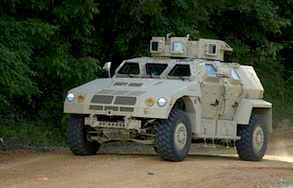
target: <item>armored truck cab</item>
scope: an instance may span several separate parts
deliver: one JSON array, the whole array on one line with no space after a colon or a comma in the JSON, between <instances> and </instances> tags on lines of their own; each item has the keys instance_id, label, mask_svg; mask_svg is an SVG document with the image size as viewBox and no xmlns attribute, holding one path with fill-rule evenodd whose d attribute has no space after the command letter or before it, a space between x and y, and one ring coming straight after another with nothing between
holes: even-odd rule
<instances>
[{"instance_id":1,"label":"armored truck cab","mask_svg":"<svg viewBox=\"0 0 293 188\"><path fill-rule=\"evenodd\" d=\"M272 104L263 100L264 89L253 68L248 66L224 62L224 53L233 49L223 41L207 39L191 40L189 36L183 37L172 37L168 35L165 37L153 37L150 43L151 57L142 57L124 60L116 70L113 77L105 79L97 79L73 89L69 91L64 104L64 112L71 114L67 134L68 144L73 153L77 155L89 155L96 154L101 144L112 141L130 141L153 145L154 149L162 159L173 161L182 161L188 153L192 142L198 142L235 144L240 159L257 161L262 159L265 153L269 136L272 130ZM109 70L111 63L106 63L105 68Z\"/></svg>"}]
</instances>

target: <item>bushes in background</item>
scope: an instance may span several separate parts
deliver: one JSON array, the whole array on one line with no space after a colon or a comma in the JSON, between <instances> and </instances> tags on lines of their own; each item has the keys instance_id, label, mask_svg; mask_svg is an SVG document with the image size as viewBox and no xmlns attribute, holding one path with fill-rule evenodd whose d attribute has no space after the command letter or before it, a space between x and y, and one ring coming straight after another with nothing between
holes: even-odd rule
<instances>
[{"instance_id":1,"label":"bushes in background","mask_svg":"<svg viewBox=\"0 0 293 188\"><path fill-rule=\"evenodd\" d=\"M63 101L67 90L78 85L101 76L101 70L102 62L113 61L116 66L124 59L142 55L148 55L148 46L150 38L155 35L164 35L169 32L173 32L180 36L184 36L189 33L194 37L205 37L226 40L234 49L233 60L242 64L253 65L258 73L266 90L266 98L274 103L274 119L289 118L293 116L293 111L291 107L293 103L292 82L293 34L293 3L289 0L276 1L272 0L251 0L247 1L233 0L222 0L218 1L204 0L119 0L115 1L101 0L50 0L42 1L30 0L26 1L16 0L1 0L0 5L0 115L2 119L12 119L13 123L27 121L43 121L50 127L61 127L63 116ZM1 128L6 125L0 124Z\"/></svg>"}]
</instances>

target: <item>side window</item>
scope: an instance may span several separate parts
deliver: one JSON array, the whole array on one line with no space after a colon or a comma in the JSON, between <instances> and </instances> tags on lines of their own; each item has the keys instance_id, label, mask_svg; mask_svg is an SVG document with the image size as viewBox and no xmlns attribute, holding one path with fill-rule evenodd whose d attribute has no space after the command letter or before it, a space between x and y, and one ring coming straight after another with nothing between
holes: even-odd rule
<instances>
[{"instance_id":1,"label":"side window","mask_svg":"<svg viewBox=\"0 0 293 188\"><path fill-rule=\"evenodd\" d=\"M240 80L240 77L238 73L235 69L231 69L231 78L235 80Z\"/></svg>"},{"instance_id":2,"label":"side window","mask_svg":"<svg viewBox=\"0 0 293 188\"><path fill-rule=\"evenodd\" d=\"M217 71L216 67L212 64L205 64L205 66L207 73L209 77L216 77Z\"/></svg>"},{"instance_id":3,"label":"side window","mask_svg":"<svg viewBox=\"0 0 293 188\"><path fill-rule=\"evenodd\" d=\"M140 74L139 64L137 63L127 62L119 69L118 74L132 74L136 75Z\"/></svg>"},{"instance_id":4,"label":"side window","mask_svg":"<svg viewBox=\"0 0 293 188\"><path fill-rule=\"evenodd\" d=\"M163 71L167 68L168 65L167 64L153 63L147 63L146 66L146 71L147 75L152 75L157 76L161 75Z\"/></svg>"},{"instance_id":5,"label":"side window","mask_svg":"<svg viewBox=\"0 0 293 188\"><path fill-rule=\"evenodd\" d=\"M151 43L151 50L154 51L158 51L159 47L159 42L157 41L155 41Z\"/></svg>"},{"instance_id":6,"label":"side window","mask_svg":"<svg viewBox=\"0 0 293 188\"><path fill-rule=\"evenodd\" d=\"M178 42L176 41L172 43L172 48L171 49L173 53L184 53L184 44L182 42Z\"/></svg>"},{"instance_id":7,"label":"side window","mask_svg":"<svg viewBox=\"0 0 293 188\"><path fill-rule=\"evenodd\" d=\"M175 65L171 71L170 71L168 75L170 76L179 77L187 77L191 76L191 73L190 66L186 64L179 64Z\"/></svg>"},{"instance_id":8,"label":"side window","mask_svg":"<svg viewBox=\"0 0 293 188\"><path fill-rule=\"evenodd\" d=\"M218 55L217 54L217 45L215 44L208 44L207 49L207 55L214 56Z\"/></svg>"}]
</instances>

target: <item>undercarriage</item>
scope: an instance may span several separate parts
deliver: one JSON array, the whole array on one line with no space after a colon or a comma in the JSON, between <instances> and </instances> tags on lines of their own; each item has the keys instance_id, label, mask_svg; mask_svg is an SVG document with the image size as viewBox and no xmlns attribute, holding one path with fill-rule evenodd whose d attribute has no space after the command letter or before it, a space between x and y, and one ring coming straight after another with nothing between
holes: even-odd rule
<instances>
[{"instance_id":1,"label":"undercarriage","mask_svg":"<svg viewBox=\"0 0 293 188\"><path fill-rule=\"evenodd\" d=\"M172 161L182 161L187 155L193 142L200 142L215 144L229 145L236 146L237 151L241 159L255 161L261 160L266 150L268 137L268 133L266 127L262 124L258 123L260 119L253 115L249 125L239 125L237 134L242 139L238 140L229 138L195 138L192 132L192 128L191 123L186 113L179 109L172 110L168 119L159 119L132 118L125 116L92 115L88 116L82 115L72 115L70 119L70 125L67 132L68 143L72 152L77 155L94 155L99 150L100 146L104 143L115 141L126 142L132 141L144 144L152 144L155 150L160 156L162 159Z\"/></svg>"},{"instance_id":2,"label":"undercarriage","mask_svg":"<svg viewBox=\"0 0 293 188\"><path fill-rule=\"evenodd\" d=\"M96 115L91 115L85 118L85 124L87 128L87 139L90 141L96 141L102 143L113 141L132 141L145 144L154 144L154 127L156 124L156 119L137 119L131 118L124 116L118 116Z\"/></svg>"}]
</instances>

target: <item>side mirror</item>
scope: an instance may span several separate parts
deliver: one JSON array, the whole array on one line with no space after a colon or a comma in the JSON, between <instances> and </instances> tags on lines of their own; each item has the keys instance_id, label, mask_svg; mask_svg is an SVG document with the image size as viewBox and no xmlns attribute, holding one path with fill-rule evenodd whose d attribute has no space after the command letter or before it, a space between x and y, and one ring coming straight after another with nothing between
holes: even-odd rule
<instances>
[{"instance_id":1,"label":"side mirror","mask_svg":"<svg viewBox=\"0 0 293 188\"><path fill-rule=\"evenodd\" d=\"M108 72L108 75L110 79L111 77L111 66L112 62L106 62L103 67L104 70Z\"/></svg>"}]
</instances>

